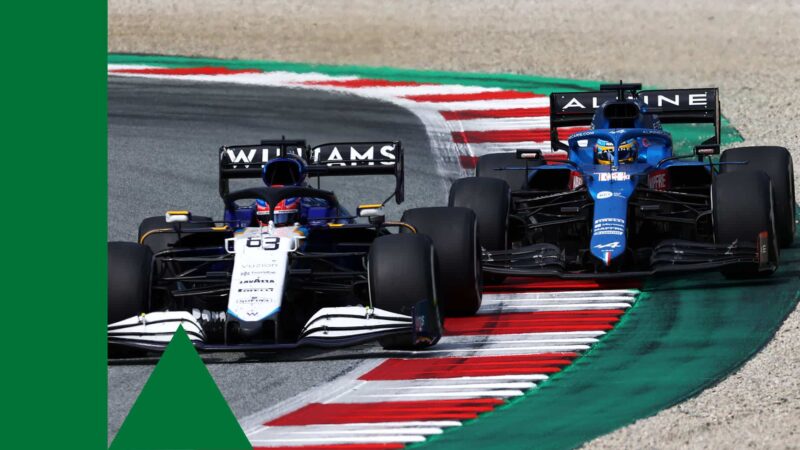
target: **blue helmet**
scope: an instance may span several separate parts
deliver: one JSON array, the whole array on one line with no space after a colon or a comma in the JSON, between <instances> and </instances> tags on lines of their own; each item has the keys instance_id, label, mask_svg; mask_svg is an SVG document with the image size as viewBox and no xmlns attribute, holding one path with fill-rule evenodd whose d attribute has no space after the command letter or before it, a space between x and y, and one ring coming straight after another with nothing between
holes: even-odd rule
<instances>
[{"instance_id":1,"label":"blue helmet","mask_svg":"<svg viewBox=\"0 0 800 450\"><path fill-rule=\"evenodd\" d=\"M303 185L307 176L307 170L305 161L299 156L291 154L286 155L268 160L264 165L262 171L262 179L266 186L298 186Z\"/></svg>"}]
</instances>

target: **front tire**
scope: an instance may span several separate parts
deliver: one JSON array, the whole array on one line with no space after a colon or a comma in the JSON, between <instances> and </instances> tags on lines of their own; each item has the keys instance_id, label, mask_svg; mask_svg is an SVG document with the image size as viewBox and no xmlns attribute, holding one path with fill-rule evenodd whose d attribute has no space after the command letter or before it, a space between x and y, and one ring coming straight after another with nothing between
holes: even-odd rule
<instances>
[{"instance_id":1,"label":"front tire","mask_svg":"<svg viewBox=\"0 0 800 450\"><path fill-rule=\"evenodd\" d=\"M411 316L414 312L414 307L420 302L431 302L435 309L438 303L434 269L434 247L429 237L417 234L392 234L377 238L373 243L368 256L368 273L370 298L373 307L392 312ZM425 347L428 345L415 343L411 332L405 334L388 336L378 340L385 349L409 349Z\"/></svg>"},{"instance_id":2,"label":"front tire","mask_svg":"<svg viewBox=\"0 0 800 450\"><path fill-rule=\"evenodd\" d=\"M472 316L480 309L482 285L481 281L480 260L481 254L478 239L478 228L476 216L471 209L456 207L430 207L407 210L403 215L402 221L416 227L417 233L431 237L435 250L437 283L439 299L439 309L445 317L454 316Z\"/></svg>"},{"instance_id":3,"label":"front tire","mask_svg":"<svg viewBox=\"0 0 800 450\"><path fill-rule=\"evenodd\" d=\"M149 303L153 257L151 250L147 246L128 242L108 242L108 296L107 301L108 325L149 311ZM146 352L121 346L109 345L108 352L109 357L113 358L141 356Z\"/></svg>"},{"instance_id":4,"label":"front tire","mask_svg":"<svg viewBox=\"0 0 800 450\"><path fill-rule=\"evenodd\" d=\"M151 250L143 245L127 242L108 242L108 320L109 324L135 316L147 311L149 304L149 299L153 258Z\"/></svg>"},{"instance_id":5,"label":"front tire","mask_svg":"<svg viewBox=\"0 0 800 450\"><path fill-rule=\"evenodd\" d=\"M720 172L725 173L760 170L768 175L772 183L774 206L775 224L778 242L781 248L789 247L793 242L796 230L795 212L796 204L794 185L793 164L791 154L786 148L771 146L746 147L732 148L724 151L719 161L723 163L738 162L747 162L747 164L721 164Z\"/></svg>"},{"instance_id":6,"label":"front tire","mask_svg":"<svg viewBox=\"0 0 800 450\"><path fill-rule=\"evenodd\" d=\"M768 252L770 261L777 267L779 250L776 236L773 209L773 194L770 178L762 171L738 171L719 174L714 180L712 186L712 216L714 227L714 236L717 244L729 244L737 241L757 243L759 234L767 231L769 246ZM768 275L773 273L760 271L752 264L726 266L721 270L726 277L737 279Z\"/></svg>"}]
</instances>

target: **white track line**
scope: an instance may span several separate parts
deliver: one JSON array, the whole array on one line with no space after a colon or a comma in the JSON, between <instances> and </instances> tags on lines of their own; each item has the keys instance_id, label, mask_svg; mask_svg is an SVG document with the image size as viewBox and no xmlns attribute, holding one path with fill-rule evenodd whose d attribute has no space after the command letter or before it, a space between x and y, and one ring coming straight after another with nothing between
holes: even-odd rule
<instances>
[{"instance_id":1,"label":"white track line","mask_svg":"<svg viewBox=\"0 0 800 450\"><path fill-rule=\"evenodd\" d=\"M591 291L579 290L561 291L539 292L518 292L486 293L483 294L483 299L551 299L574 298L593 298L616 297L626 297L634 300L640 291L633 289L610 289L608 290L599 290Z\"/></svg>"},{"instance_id":2,"label":"white track line","mask_svg":"<svg viewBox=\"0 0 800 450\"><path fill-rule=\"evenodd\" d=\"M354 76L332 76L319 73L299 73L277 71L273 72L221 74L217 75L203 75L199 74L189 75L152 74L128 73L111 73L110 75L118 76L152 78L157 79L169 79L186 81L203 82L230 83L246 85L277 86L309 89L326 89L322 86L306 85L299 83L310 82L335 81L345 81L359 79Z\"/></svg>"},{"instance_id":3,"label":"white track line","mask_svg":"<svg viewBox=\"0 0 800 450\"><path fill-rule=\"evenodd\" d=\"M434 354L438 357L450 355L455 356L470 356L463 353L468 353L483 356L499 355L528 354L567 352L581 352L589 349L590 345L562 345L540 346L522 346L516 347L512 346L500 347L476 348L468 346L457 345L451 348L445 343L440 343L433 349L421 351L399 351L396 353L413 355L430 354Z\"/></svg>"},{"instance_id":4,"label":"white track line","mask_svg":"<svg viewBox=\"0 0 800 450\"><path fill-rule=\"evenodd\" d=\"M475 86L451 85L433 85L403 86L367 87L360 87L356 88L350 87L326 86L322 85L307 85L303 87L312 88L319 88L336 92L345 92L361 96L381 98L410 96L417 95L444 94L470 94L486 92L495 92L503 89L497 88L490 88Z\"/></svg>"},{"instance_id":5,"label":"white track line","mask_svg":"<svg viewBox=\"0 0 800 450\"><path fill-rule=\"evenodd\" d=\"M362 403L375 402L398 401L440 400L455 399L496 398L507 398L524 395L523 390L481 390L471 391L463 390L456 392L412 392L408 393L390 392L383 394L378 393L374 394L355 394L339 399L343 403Z\"/></svg>"},{"instance_id":6,"label":"white track line","mask_svg":"<svg viewBox=\"0 0 800 450\"><path fill-rule=\"evenodd\" d=\"M442 433L442 428L432 427L414 427L396 426L386 427L381 424L375 424L380 426L365 427L358 429L339 427L322 427L317 425L301 426L290 426L268 427L253 436L253 439L281 439L289 437L313 437L339 435L433 435Z\"/></svg>"},{"instance_id":7,"label":"white track line","mask_svg":"<svg viewBox=\"0 0 800 450\"><path fill-rule=\"evenodd\" d=\"M495 314L505 312L546 312L599 310L616 309L626 309L632 306L628 303L592 303L582 304L560 305L540 304L536 305L524 304L493 303L486 305L482 305L477 313L482 315L489 314Z\"/></svg>"},{"instance_id":8,"label":"white track line","mask_svg":"<svg viewBox=\"0 0 800 450\"><path fill-rule=\"evenodd\" d=\"M427 390L443 390L482 389L528 389L533 387L537 384L529 381L487 381L478 376L470 380L448 379L430 379L422 380L418 379L404 380L392 380L370 381L360 387L359 392L406 390L410 389L426 391Z\"/></svg>"},{"instance_id":9,"label":"white track line","mask_svg":"<svg viewBox=\"0 0 800 450\"><path fill-rule=\"evenodd\" d=\"M254 446L268 446L330 444L365 444L372 443L376 444L385 443L408 443L421 442L425 441L425 436L421 435L389 435L381 436L359 435L342 436L326 435L313 437L278 438L272 439L249 439Z\"/></svg>"},{"instance_id":10,"label":"white track line","mask_svg":"<svg viewBox=\"0 0 800 450\"><path fill-rule=\"evenodd\" d=\"M508 130L549 129L549 116L542 117L530 117L514 118L492 119L476 119L453 121L449 122L458 122L452 129L459 131L483 131Z\"/></svg>"},{"instance_id":11,"label":"white track line","mask_svg":"<svg viewBox=\"0 0 800 450\"><path fill-rule=\"evenodd\" d=\"M490 100L457 101L453 102L414 102L420 107L438 110L482 110L505 109L530 108L549 107L549 97L533 98Z\"/></svg>"},{"instance_id":12,"label":"white track line","mask_svg":"<svg viewBox=\"0 0 800 450\"><path fill-rule=\"evenodd\" d=\"M476 336L467 335L463 336L447 336L443 338L441 342L451 345L460 344L476 344L491 343L495 345L508 344L530 344L535 343L539 344L562 345L591 345L599 341L597 338L582 338L560 339L528 338L534 334L517 334L515 335L495 335L488 339L475 339ZM507 338L507 336L512 336L517 338Z\"/></svg>"}]
</instances>

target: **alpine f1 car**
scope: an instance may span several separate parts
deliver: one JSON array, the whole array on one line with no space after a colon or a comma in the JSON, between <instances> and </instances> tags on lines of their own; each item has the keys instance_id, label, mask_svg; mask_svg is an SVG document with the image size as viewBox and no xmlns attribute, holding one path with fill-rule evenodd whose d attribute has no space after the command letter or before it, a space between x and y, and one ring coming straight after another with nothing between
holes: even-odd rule
<instances>
[{"instance_id":1,"label":"alpine f1 car","mask_svg":"<svg viewBox=\"0 0 800 450\"><path fill-rule=\"evenodd\" d=\"M482 266L487 276L496 278L511 275L534 275L581 278L645 276L656 273L720 269L727 277L748 277L771 274L778 266L779 250L792 244L795 232L795 201L793 165L790 153L783 147L734 147L720 154L720 108L717 89L641 90L641 84L604 85L599 92L552 93L550 99L552 151L566 151L566 158L544 158L540 150L518 150L514 153L487 154L478 159L475 176L458 180L451 187L449 205L472 208L478 218L481 245L484 249ZM672 137L660 124L690 123L713 132L713 136L696 146L691 154L674 154ZM559 128L590 125L590 130L573 133L565 143L559 141Z\"/></svg>"},{"instance_id":2,"label":"alpine f1 car","mask_svg":"<svg viewBox=\"0 0 800 450\"><path fill-rule=\"evenodd\" d=\"M435 207L406 210L401 221L387 221L382 208L393 197L398 204L404 200L403 153L400 142L337 143L308 147L304 141L278 140L243 146L223 146L219 152L219 190L225 207L223 220L194 216L188 211L174 211L142 221L137 243L113 242L108 243L108 348L113 354L130 347L147 350L162 350L181 325L198 349L210 351L258 351L291 348L303 345L328 347L350 345L377 339L387 348L422 348L435 344L441 335L440 315L474 315L481 303L480 251L475 213L466 208ZM394 175L394 193L382 203L361 205L353 216L338 201L334 193L319 188L319 179L329 175ZM264 185L230 192L229 180L239 178L261 178ZM316 189L306 182L307 177L317 177Z\"/></svg>"}]
</instances>

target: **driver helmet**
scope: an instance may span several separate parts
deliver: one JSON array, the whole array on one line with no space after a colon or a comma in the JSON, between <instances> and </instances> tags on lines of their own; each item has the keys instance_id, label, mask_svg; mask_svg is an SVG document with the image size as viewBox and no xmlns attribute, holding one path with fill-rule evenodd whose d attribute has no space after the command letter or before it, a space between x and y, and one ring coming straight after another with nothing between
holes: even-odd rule
<instances>
[{"instance_id":1,"label":"driver helmet","mask_svg":"<svg viewBox=\"0 0 800 450\"><path fill-rule=\"evenodd\" d=\"M292 225L299 222L299 214L301 203L301 197L294 197L285 199L281 201L276 205L273 218L275 227ZM267 226L269 221L270 211L269 205L263 200L257 198L256 203L256 218L261 226Z\"/></svg>"},{"instance_id":2,"label":"driver helmet","mask_svg":"<svg viewBox=\"0 0 800 450\"><path fill-rule=\"evenodd\" d=\"M269 159L264 165L262 171L262 179L265 185L269 187L288 186L300 186L304 184L307 174L307 169L305 161L298 155L287 153L286 155Z\"/></svg>"},{"instance_id":3,"label":"driver helmet","mask_svg":"<svg viewBox=\"0 0 800 450\"><path fill-rule=\"evenodd\" d=\"M613 160L614 148L613 142L601 139L598 139L595 145L595 157L596 163L606 165L611 164ZM635 137L621 142L618 148L618 159L620 164L627 163L631 163L635 160L637 151L637 143Z\"/></svg>"},{"instance_id":4,"label":"driver helmet","mask_svg":"<svg viewBox=\"0 0 800 450\"><path fill-rule=\"evenodd\" d=\"M306 163L300 156L290 153L271 159L264 164L262 171L262 179L265 185L269 187L300 186L305 184L307 173ZM286 226L299 222L301 201L301 197L285 198L276 205L273 217L275 226ZM256 218L263 227L269 223L270 207L264 200L256 199Z\"/></svg>"}]
</instances>

